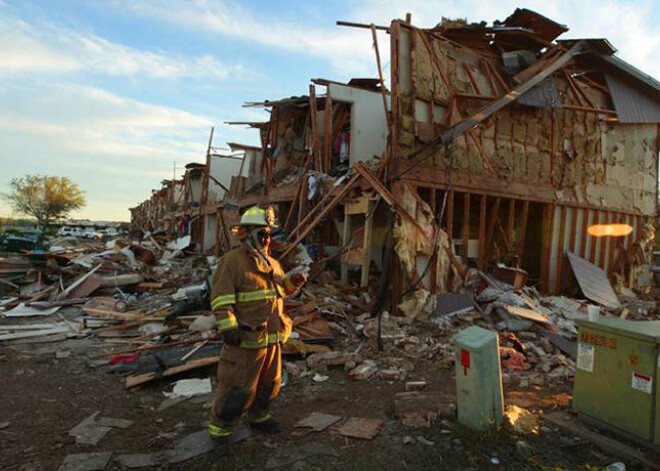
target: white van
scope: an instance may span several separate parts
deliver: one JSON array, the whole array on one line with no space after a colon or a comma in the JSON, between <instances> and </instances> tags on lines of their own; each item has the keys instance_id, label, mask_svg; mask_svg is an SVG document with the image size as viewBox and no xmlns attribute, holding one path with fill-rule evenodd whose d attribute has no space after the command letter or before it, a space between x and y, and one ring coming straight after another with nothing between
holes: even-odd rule
<instances>
[{"instance_id":1,"label":"white van","mask_svg":"<svg viewBox=\"0 0 660 471\"><path fill-rule=\"evenodd\" d=\"M84 237L84 231L77 227L73 227L63 226L58 230L57 235L61 237Z\"/></svg>"}]
</instances>

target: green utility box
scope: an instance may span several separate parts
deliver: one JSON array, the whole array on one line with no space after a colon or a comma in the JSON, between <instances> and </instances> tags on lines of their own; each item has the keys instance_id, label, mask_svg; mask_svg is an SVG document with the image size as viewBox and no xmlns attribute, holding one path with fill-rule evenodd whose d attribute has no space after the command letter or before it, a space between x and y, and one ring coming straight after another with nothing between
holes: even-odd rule
<instances>
[{"instance_id":1,"label":"green utility box","mask_svg":"<svg viewBox=\"0 0 660 471\"><path fill-rule=\"evenodd\" d=\"M455 335L456 361L457 406L458 422L476 430L484 430L491 426L502 424L503 420L503 404L502 383L499 350L499 340L496 333L473 325Z\"/></svg>"},{"instance_id":2,"label":"green utility box","mask_svg":"<svg viewBox=\"0 0 660 471\"><path fill-rule=\"evenodd\" d=\"M660 321L643 322L601 317L597 323L579 319L577 356L573 396L573 406L581 416L616 430L660 446L660 394L657 384L660 374L660 360L658 354L660 346Z\"/></svg>"}]
</instances>

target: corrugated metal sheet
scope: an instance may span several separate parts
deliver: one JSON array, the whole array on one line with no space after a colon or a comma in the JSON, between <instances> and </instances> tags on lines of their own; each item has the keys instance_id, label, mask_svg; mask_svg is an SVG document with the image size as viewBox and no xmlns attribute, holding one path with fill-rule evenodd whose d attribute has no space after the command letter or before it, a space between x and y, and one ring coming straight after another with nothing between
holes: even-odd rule
<instances>
[{"instance_id":1,"label":"corrugated metal sheet","mask_svg":"<svg viewBox=\"0 0 660 471\"><path fill-rule=\"evenodd\" d=\"M611 74L606 74L605 76L615 109L621 123L656 123L660 122L660 99L645 93L641 87Z\"/></svg>"},{"instance_id":2,"label":"corrugated metal sheet","mask_svg":"<svg viewBox=\"0 0 660 471\"><path fill-rule=\"evenodd\" d=\"M573 253L569 251L567 254L572 268L581 290L586 297L597 303L609 308L616 309L621 307L620 302L610 283L604 270Z\"/></svg>"}]
</instances>

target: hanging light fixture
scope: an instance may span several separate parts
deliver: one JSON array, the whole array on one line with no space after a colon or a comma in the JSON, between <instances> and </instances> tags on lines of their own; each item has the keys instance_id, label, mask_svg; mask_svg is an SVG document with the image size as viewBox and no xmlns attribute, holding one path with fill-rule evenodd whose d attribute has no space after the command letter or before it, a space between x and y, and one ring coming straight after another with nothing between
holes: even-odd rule
<instances>
[{"instance_id":1,"label":"hanging light fixture","mask_svg":"<svg viewBox=\"0 0 660 471\"><path fill-rule=\"evenodd\" d=\"M621 237L629 235L633 231L633 227L627 224L597 224L589 227L587 231L589 235L596 237L604 237L608 236L615 237Z\"/></svg>"}]
</instances>

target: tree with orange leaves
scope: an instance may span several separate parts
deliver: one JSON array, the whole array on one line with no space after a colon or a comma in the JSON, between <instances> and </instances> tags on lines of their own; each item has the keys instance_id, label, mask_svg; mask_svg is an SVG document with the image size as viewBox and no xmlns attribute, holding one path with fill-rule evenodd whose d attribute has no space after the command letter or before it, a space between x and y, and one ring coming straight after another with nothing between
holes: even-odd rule
<instances>
[{"instance_id":1,"label":"tree with orange leaves","mask_svg":"<svg viewBox=\"0 0 660 471\"><path fill-rule=\"evenodd\" d=\"M20 178L14 178L10 182L11 193L3 195L15 211L35 218L40 226L50 224L62 220L72 211L80 209L86 205L86 200L83 192L76 184L66 177L35 175L27 175Z\"/></svg>"}]
</instances>

